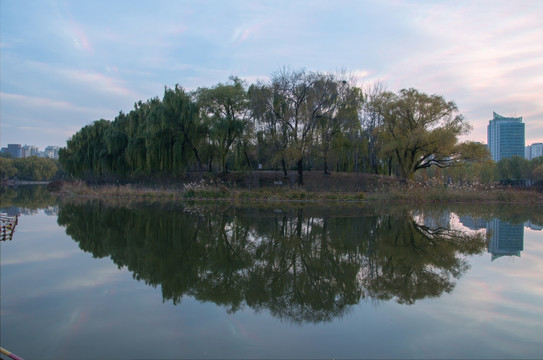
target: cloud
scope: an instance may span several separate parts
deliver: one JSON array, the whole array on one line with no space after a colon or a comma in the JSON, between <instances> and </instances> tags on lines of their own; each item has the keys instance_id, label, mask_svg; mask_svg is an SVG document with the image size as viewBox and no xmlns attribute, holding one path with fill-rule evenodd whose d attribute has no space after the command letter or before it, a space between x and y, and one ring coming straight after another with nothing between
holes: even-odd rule
<instances>
[{"instance_id":1,"label":"cloud","mask_svg":"<svg viewBox=\"0 0 543 360\"><path fill-rule=\"evenodd\" d=\"M67 101L57 100L46 98L36 97L25 95L15 94L0 92L0 96L5 105L21 108L22 107L29 107L38 108L42 110L47 109L65 110L88 113L89 112L107 112L112 110L106 109L98 109L91 107L82 107L74 104ZM9 103L9 105L5 103Z\"/></svg>"},{"instance_id":2,"label":"cloud","mask_svg":"<svg viewBox=\"0 0 543 360\"><path fill-rule=\"evenodd\" d=\"M71 19L68 26L66 28L67 37L71 38L73 45L78 49L84 50L89 53L93 53L93 48L90 43L86 34L83 30L81 24L77 23Z\"/></svg>"},{"instance_id":3,"label":"cloud","mask_svg":"<svg viewBox=\"0 0 543 360\"><path fill-rule=\"evenodd\" d=\"M247 40L250 36L254 34L263 28L268 22L268 21L258 23L254 24L248 24L236 27L232 36L231 41L232 43L239 44Z\"/></svg>"},{"instance_id":4,"label":"cloud","mask_svg":"<svg viewBox=\"0 0 543 360\"><path fill-rule=\"evenodd\" d=\"M543 6L537 2L520 2L515 4L507 2L471 2L459 1L454 3L446 2L418 3L395 3L396 11L402 10L405 15L405 26L415 29L419 44L411 48L405 46L399 55L400 60L386 61L381 69L385 75L385 79L397 89L405 87L416 87L426 92L442 94L448 99L455 100L468 121L474 123L474 130L470 136L486 142L486 124L494 110L506 114L515 113L524 117L528 135L532 126L542 121L543 104L540 100L543 96L543 23ZM533 138L543 139L543 132L536 135L532 133Z\"/></svg>"},{"instance_id":5,"label":"cloud","mask_svg":"<svg viewBox=\"0 0 543 360\"><path fill-rule=\"evenodd\" d=\"M55 69L59 75L63 76L66 81L71 82L84 89L91 89L98 93L112 95L122 97L127 97L136 98L137 95L124 82L118 78L105 75L101 73L88 71L77 69Z\"/></svg>"},{"instance_id":6,"label":"cloud","mask_svg":"<svg viewBox=\"0 0 543 360\"><path fill-rule=\"evenodd\" d=\"M394 1L351 2L339 0L339 2L313 1L309 7L306 2L214 2L213 6L199 2L143 3L133 7L121 2L83 2L53 3L24 13L13 3L2 14L2 92L58 101L47 105L59 109L70 104L80 108L113 108L128 111L134 102L161 95L164 87L179 84L189 90L222 82L233 74L245 79L264 79L283 66L324 72L342 68L359 77L361 83L385 82L393 92L411 86L428 93L436 93L456 102L461 112L474 126L470 139L486 142L486 124L494 112L524 116L528 136L542 141L543 85L543 3L532 1L477 1L458 0L454 2ZM43 18L41 11L52 15Z\"/></svg>"}]
</instances>

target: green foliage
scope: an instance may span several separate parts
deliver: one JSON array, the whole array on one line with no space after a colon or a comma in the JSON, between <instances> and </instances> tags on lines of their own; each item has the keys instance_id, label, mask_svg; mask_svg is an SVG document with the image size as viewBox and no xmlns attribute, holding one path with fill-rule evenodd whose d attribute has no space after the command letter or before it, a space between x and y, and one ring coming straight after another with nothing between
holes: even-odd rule
<instances>
[{"instance_id":1,"label":"green foliage","mask_svg":"<svg viewBox=\"0 0 543 360\"><path fill-rule=\"evenodd\" d=\"M460 114L454 102L448 102L441 96L424 94L415 89L403 89L397 94L384 91L376 101L376 105L383 118L383 125L380 129L380 133L383 143L383 154L394 157L398 162L400 175L405 178L413 178L416 171L432 166L445 167L450 166L457 155L457 144L458 136L465 134L471 129Z\"/></svg>"},{"instance_id":2,"label":"green foliage","mask_svg":"<svg viewBox=\"0 0 543 360\"><path fill-rule=\"evenodd\" d=\"M524 158L517 156L513 156L513 157L501 159L496 165L496 175L498 180L503 181L519 181L530 177L530 161Z\"/></svg>"},{"instance_id":3,"label":"green foliage","mask_svg":"<svg viewBox=\"0 0 543 360\"><path fill-rule=\"evenodd\" d=\"M68 173L76 177L100 177L109 176L122 177L157 174L179 175L192 166L201 171L202 165L199 156L200 142L207 130L201 126L196 105L182 89L177 85L174 89L165 88L163 100L153 98L144 103L138 102L129 114L120 113L112 122L100 120L84 127L73 136L59 153L60 160Z\"/></svg>"},{"instance_id":4,"label":"green foliage","mask_svg":"<svg viewBox=\"0 0 543 360\"><path fill-rule=\"evenodd\" d=\"M437 95L427 95L414 89L402 90L397 94L387 91L379 84L365 91L359 88L348 75L283 69L272 75L269 82L258 82L249 86L237 77L231 77L228 82L186 93L178 84L174 89L165 88L163 99L153 98L145 102L139 101L128 114L121 113L112 121L100 120L84 127L71 138L60 152L60 160L67 173L75 177L112 179L157 176L179 177L196 170L202 179L204 169L226 172L230 169L252 171L260 163L265 169L281 169L286 177L289 170L297 169L299 185L303 185L303 170L318 169L328 175L331 170L396 175L409 179L419 170L433 166L446 167L461 161L467 164L480 164L486 153L480 144L471 143L457 144L458 137L469 130L469 126L458 112L456 105Z\"/></svg>"},{"instance_id":5,"label":"green foliage","mask_svg":"<svg viewBox=\"0 0 543 360\"><path fill-rule=\"evenodd\" d=\"M247 93L244 82L236 77L230 77L231 83L227 84L219 84L211 88L200 88L192 95L196 98L201 114L209 129L209 140L219 158L221 170L227 173L227 157L233 145L242 146L251 140L249 138L243 141L243 137L250 134L250 126Z\"/></svg>"},{"instance_id":6,"label":"green foliage","mask_svg":"<svg viewBox=\"0 0 543 360\"><path fill-rule=\"evenodd\" d=\"M21 207L29 209L41 209L56 205L57 205L57 198L53 195L51 193L46 186L38 185L33 185L29 186L19 186L16 190L5 186L0 187L0 207L4 208L13 207Z\"/></svg>"},{"instance_id":7,"label":"green foliage","mask_svg":"<svg viewBox=\"0 0 543 360\"><path fill-rule=\"evenodd\" d=\"M14 161L10 158L0 157L0 179L4 180L13 177L17 174L17 169L14 165Z\"/></svg>"},{"instance_id":8,"label":"green foliage","mask_svg":"<svg viewBox=\"0 0 543 360\"><path fill-rule=\"evenodd\" d=\"M11 159L5 158L0 158L0 177L2 180L14 177L24 180L39 181L52 179L59 169L56 161L46 158L39 158L34 156L32 157Z\"/></svg>"},{"instance_id":9,"label":"green foliage","mask_svg":"<svg viewBox=\"0 0 543 360\"><path fill-rule=\"evenodd\" d=\"M535 182L543 182L543 164L537 164L539 165L535 166L532 172L532 175Z\"/></svg>"}]
</instances>

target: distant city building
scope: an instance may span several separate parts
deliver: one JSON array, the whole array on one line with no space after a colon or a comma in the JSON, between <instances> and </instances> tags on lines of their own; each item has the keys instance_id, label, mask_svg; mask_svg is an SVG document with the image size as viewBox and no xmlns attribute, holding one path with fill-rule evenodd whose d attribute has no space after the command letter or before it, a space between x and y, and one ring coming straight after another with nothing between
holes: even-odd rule
<instances>
[{"instance_id":1,"label":"distant city building","mask_svg":"<svg viewBox=\"0 0 543 360\"><path fill-rule=\"evenodd\" d=\"M22 147L21 157L25 157L38 156L39 152L39 150L36 146L30 145L26 145Z\"/></svg>"},{"instance_id":2,"label":"distant city building","mask_svg":"<svg viewBox=\"0 0 543 360\"><path fill-rule=\"evenodd\" d=\"M53 216L58 215L59 206L50 206L44 209L44 213L48 216Z\"/></svg>"},{"instance_id":3,"label":"distant city building","mask_svg":"<svg viewBox=\"0 0 543 360\"><path fill-rule=\"evenodd\" d=\"M524 226L531 229L532 230L539 231L543 230L543 225L537 224L532 223L531 221L528 221L524 223Z\"/></svg>"},{"instance_id":4,"label":"distant city building","mask_svg":"<svg viewBox=\"0 0 543 360\"><path fill-rule=\"evenodd\" d=\"M440 228L444 228L448 229L450 226L450 212L447 210L445 210L440 213L434 213L431 215L426 215L424 218L424 225L430 229L435 230Z\"/></svg>"},{"instance_id":5,"label":"distant city building","mask_svg":"<svg viewBox=\"0 0 543 360\"><path fill-rule=\"evenodd\" d=\"M492 254L492 261L503 256L516 256L520 257L520 252L523 251L524 229L523 224L513 225L497 219L490 220L487 225L487 232L490 236L490 240L488 246L488 252Z\"/></svg>"},{"instance_id":6,"label":"distant city building","mask_svg":"<svg viewBox=\"0 0 543 360\"><path fill-rule=\"evenodd\" d=\"M58 160L59 156L58 154L59 150L59 147L57 146L49 146L45 148L45 157Z\"/></svg>"},{"instance_id":7,"label":"distant city building","mask_svg":"<svg viewBox=\"0 0 543 360\"><path fill-rule=\"evenodd\" d=\"M525 125L522 121L522 117L504 117L494 112L492 121L491 119L487 128L487 140L490 153L493 160L497 162L502 159L514 156L525 157Z\"/></svg>"},{"instance_id":8,"label":"distant city building","mask_svg":"<svg viewBox=\"0 0 543 360\"><path fill-rule=\"evenodd\" d=\"M525 158L529 160L531 160L538 157L543 156L543 143L534 143L534 144L526 146L525 151Z\"/></svg>"},{"instance_id":9,"label":"distant city building","mask_svg":"<svg viewBox=\"0 0 543 360\"><path fill-rule=\"evenodd\" d=\"M459 219L462 224L466 227L472 230L476 230L485 229L487 228L487 222L485 219L479 218L473 218L468 215L464 215L466 216L461 216Z\"/></svg>"},{"instance_id":10,"label":"distant city building","mask_svg":"<svg viewBox=\"0 0 543 360\"><path fill-rule=\"evenodd\" d=\"M40 157L42 158L59 159L59 146L47 146L44 151L40 151L39 148L33 145L26 145L22 146L19 144L8 144L8 146L1 148L0 152L9 154L15 158L24 158L34 156Z\"/></svg>"},{"instance_id":11,"label":"distant city building","mask_svg":"<svg viewBox=\"0 0 543 360\"><path fill-rule=\"evenodd\" d=\"M10 154L15 158L20 158L22 155L22 148L20 144L8 144L7 151Z\"/></svg>"}]
</instances>

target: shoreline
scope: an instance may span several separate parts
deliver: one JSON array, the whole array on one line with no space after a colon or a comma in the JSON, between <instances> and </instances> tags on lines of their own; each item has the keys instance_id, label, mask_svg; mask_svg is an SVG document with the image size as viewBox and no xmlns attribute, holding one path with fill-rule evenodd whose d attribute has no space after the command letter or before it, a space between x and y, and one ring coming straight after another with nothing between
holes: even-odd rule
<instances>
[{"instance_id":1,"label":"shoreline","mask_svg":"<svg viewBox=\"0 0 543 360\"><path fill-rule=\"evenodd\" d=\"M41 181L37 181L17 180L9 180L5 181L1 181L0 186L8 186L12 187L15 186L36 185L46 185L51 184L52 180Z\"/></svg>"},{"instance_id":2,"label":"shoreline","mask_svg":"<svg viewBox=\"0 0 543 360\"><path fill-rule=\"evenodd\" d=\"M351 204L497 204L518 204L543 205L543 192L539 192L534 189L501 188L487 189L469 188L419 187L396 187L374 192L312 192L301 189L276 189L272 188L246 189L232 189L225 186L206 186L182 189L168 188L163 189L155 188L136 187L131 185L103 185L95 187L90 187L81 182L71 183L68 182L51 186L51 192L65 200L76 199L116 201L150 200L200 202L270 203L302 203Z\"/></svg>"}]
</instances>

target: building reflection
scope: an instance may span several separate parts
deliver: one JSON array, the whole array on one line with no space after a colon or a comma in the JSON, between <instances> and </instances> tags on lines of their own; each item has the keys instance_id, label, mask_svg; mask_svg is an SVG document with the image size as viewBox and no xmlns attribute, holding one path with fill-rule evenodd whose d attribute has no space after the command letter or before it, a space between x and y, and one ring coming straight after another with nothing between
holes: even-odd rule
<instances>
[{"instance_id":1,"label":"building reflection","mask_svg":"<svg viewBox=\"0 0 543 360\"><path fill-rule=\"evenodd\" d=\"M488 251L492 256L492 261L503 256L516 256L520 257L523 250L524 232L524 225L522 224L512 225L498 219L493 219L487 223L487 234L490 234L488 246Z\"/></svg>"},{"instance_id":2,"label":"building reflection","mask_svg":"<svg viewBox=\"0 0 543 360\"><path fill-rule=\"evenodd\" d=\"M462 225L472 230L475 230L486 229L487 225L487 221L483 219L479 218L474 218L470 216L463 216L459 218Z\"/></svg>"},{"instance_id":3,"label":"building reflection","mask_svg":"<svg viewBox=\"0 0 543 360\"><path fill-rule=\"evenodd\" d=\"M543 230L543 225L535 224L530 221L526 221L528 222L525 222L524 226L531 229L532 230L536 231L540 231Z\"/></svg>"},{"instance_id":4,"label":"building reflection","mask_svg":"<svg viewBox=\"0 0 543 360\"><path fill-rule=\"evenodd\" d=\"M524 236L524 225L533 229L538 225L518 224L514 225L496 218L490 221L479 218L473 218L470 216L464 216L459 218L462 225L472 230L478 230L485 229L488 237L488 252L492 255L491 260L493 261L503 256L516 256L520 257L523 250Z\"/></svg>"},{"instance_id":5,"label":"building reflection","mask_svg":"<svg viewBox=\"0 0 543 360\"><path fill-rule=\"evenodd\" d=\"M8 216L13 217L23 215L36 215L40 209L21 207L13 206L8 207L4 207L0 208L0 212L4 213ZM59 207L57 206L50 206L42 208L42 209L47 216L54 216L58 215L58 211Z\"/></svg>"}]
</instances>

